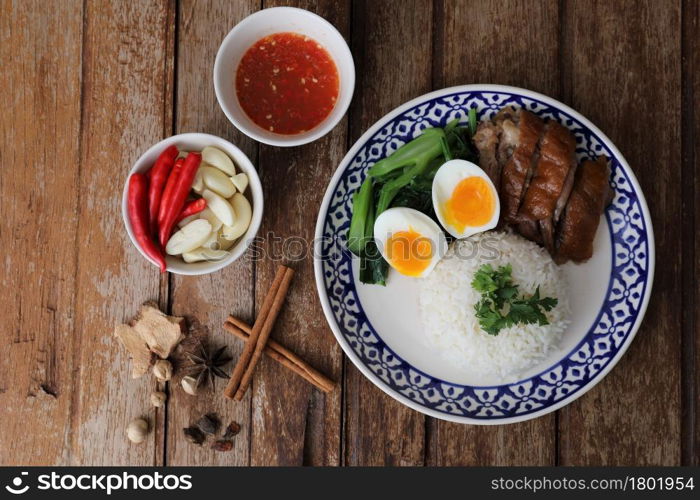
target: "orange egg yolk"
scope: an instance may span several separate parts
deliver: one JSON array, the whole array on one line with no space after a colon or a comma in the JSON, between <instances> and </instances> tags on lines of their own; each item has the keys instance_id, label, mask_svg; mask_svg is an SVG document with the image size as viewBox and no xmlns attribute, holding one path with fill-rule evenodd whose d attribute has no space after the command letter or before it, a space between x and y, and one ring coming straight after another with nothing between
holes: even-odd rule
<instances>
[{"instance_id":1,"label":"orange egg yolk","mask_svg":"<svg viewBox=\"0 0 700 500\"><path fill-rule=\"evenodd\" d=\"M386 256L391 265L398 271L404 275L416 277L421 275L429 265L431 261L433 253L432 244L430 240L414 230L412 227L407 231L400 231L393 234L389 237L386 247Z\"/></svg>"},{"instance_id":2,"label":"orange egg yolk","mask_svg":"<svg viewBox=\"0 0 700 500\"><path fill-rule=\"evenodd\" d=\"M489 222L494 214L495 206L495 199L490 185L484 178L477 176L465 177L459 182L453 191L450 198L444 205L444 216L446 223L461 232L467 227L481 226Z\"/></svg>"}]
</instances>

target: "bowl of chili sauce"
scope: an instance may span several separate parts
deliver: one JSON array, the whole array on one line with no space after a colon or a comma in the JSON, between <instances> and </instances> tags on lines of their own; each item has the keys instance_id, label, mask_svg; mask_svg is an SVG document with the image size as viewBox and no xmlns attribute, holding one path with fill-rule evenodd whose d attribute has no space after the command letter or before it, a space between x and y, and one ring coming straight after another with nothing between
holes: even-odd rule
<instances>
[{"instance_id":1,"label":"bowl of chili sauce","mask_svg":"<svg viewBox=\"0 0 700 500\"><path fill-rule=\"evenodd\" d=\"M332 24L321 17L306 10L288 7L279 7L262 10L246 18L232 29L222 43L217 54L214 69L214 85L219 105L234 126L250 137L263 143L279 146L295 146L311 142L325 135L342 119L348 108L354 91L355 71L352 56L345 40Z\"/></svg>"}]
</instances>

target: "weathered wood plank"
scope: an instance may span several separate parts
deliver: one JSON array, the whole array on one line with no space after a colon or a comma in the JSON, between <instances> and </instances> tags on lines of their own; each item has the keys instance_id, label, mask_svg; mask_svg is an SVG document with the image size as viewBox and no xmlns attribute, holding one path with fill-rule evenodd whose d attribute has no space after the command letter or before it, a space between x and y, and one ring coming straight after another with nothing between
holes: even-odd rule
<instances>
[{"instance_id":1,"label":"weathered wood plank","mask_svg":"<svg viewBox=\"0 0 700 500\"><path fill-rule=\"evenodd\" d=\"M418 0L409 2L401 1L382 2L380 9L375 2L363 1L353 3L352 49L357 71L356 93L350 111L350 144L357 140L368 127L385 114L406 101L431 90L432 2ZM345 465L422 465L424 461L425 416L402 405L382 392L360 373L350 361L345 361L345 444L344 461Z\"/></svg>"},{"instance_id":2,"label":"weathered wood plank","mask_svg":"<svg viewBox=\"0 0 700 500\"><path fill-rule=\"evenodd\" d=\"M120 208L122 190L130 168L139 155L162 137L164 129L164 108L173 98L165 93L169 6L167 2L135 1L131 2L86 2L83 60L83 124L81 132L81 177L79 185L79 229L75 244L79 251L75 302L74 306L77 346L73 353L78 384L75 393L71 434L74 463L94 465L149 465L162 463L162 457L157 453L161 432L154 432L148 441L138 446L128 443L124 428L133 417L147 416L152 426L160 422L148 398L155 381L150 375L138 380L130 379L128 355L112 336L114 324L130 318L144 300L159 300L159 271L144 259L130 242L123 226ZM63 197L67 189L54 194Z\"/></svg>"},{"instance_id":3,"label":"weathered wood plank","mask_svg":"<svg viewBox=\"0 0 700 500\"><path fill-rule=\"evenodd\" d=\"M342 353L327 325L316 295L313 267L312 244L317 213L328 181L345 152L347 137L347 121L345 118L331 133L314 143L296 148L276 148L260 145L259 170L265 194L265 215L260 234L264 238L261 247L265 257L256 261L256 304L261 304L281 258L287 259L296 272L285 306L277 322L272 336L334 380L340 380L342 371ZM269 359L264 359L259 366L251 389L253 427L251 447L251 465L338 465L340 461L341 411L341 390L325 395ZM349 32L349 1L304 1L288 2L265 1L263 7L289 5L307 9L324 17L346 36Z\"/></svg>"},{"instance_id":4,"label":"weathered wood plank","mask_svg":"<svg viewBox=\"0 0 700 500\"><path fill-rule=\"evenodd\" d=\"M680 396L681 268L680 255L682 226L668 223L681 213L680 101L680 7L677 3L648 1L608 2L567 3L565 13L564 53L572 56L563 78L567 87L564 92L570 104L598 125L622 151L638 178L646 197L656 231L656 272L653 292L644 322L629 350L614 370L593 390L560 412L560 463L564 465L620 465L676 464L680 463Z\"/></svg>"},{"instance_id":5,"label":"weathered wood plank","mask_svg":"<svg viewBox=\"0 0 700 500\"><path fill-rule=\"evenodd\" d=\"M436 21L437 42L434 50L435 56L434 77L438 87L475 83L491 83L506 84L530 89L555 97L559 97L558 34L558 2L529 2L521 0L495 1L444 2ZM549 465L555 462L555 416L551 414L525 423L493 427L468 426L440 421L431 421L429 455L431 465ZM527 22L522 21L526 12Z\"/></svg>"},{"instance_id":6,"label":"weathered wood plank","mask_svg":"<svg viewBox=\"0 0 700 500\"><path fill-rule=\"evenodd\" d=\"M41 1L23 2L2 1L0 7L0 62L0 92L4 104L0 122L0 136L4 144L0 151L0 237L6 250L1 274L0 307L4 315L0 339L0 405L3 409L0 437L0 465L70 464L70 427L72 396L76 390L74 350L78 344L74 332L74 307L77 219L75 213L80 195L76 187L80 175L79 150L82 13L82 1L63 2L60 7Z\"/></svg>"},{"instance_id":7,"label":"weathered wood plank","mask_svg":"<svg viewBox=\"0 0 700 500\"><path fill-rule=\"evenodd\" d=\"M211 78L213 65L220 43L232 27L259 7L259 1L231 2L222 0L194 1L181 1L178 19L176 133L199 131L221 136L241 148L255 164L257 153L256 145L233 127L218 106ZM209 385L194 398L184 393L180 387L171 386L168 407L167 465L205 464L210 465L247 465L249 461L249 444L251 429L249 403L235 403L224 399L222 393L225 381L218 379L214 391ZM251 321L253 312L254 286L253 262L245 256L219 272L203 276L173 276L171 283L171 301L173 313L197 318L209 331L211 345L228 345L230 354L237 358L242 348L242 343L223 331L222 326L228 314L234 314ZM212 451L209 446L198 447L184 440L182 429L195 423L204 413L216 412L225 426L233 419L241 425L241 431L234 441L234 449L227 453Z\"/></svg>"},{"instance_id":8,"label":"weathered wood plank","mask_svg":"<svg viewBox=\"0 0 700 500\"><path fill-rule=\"evenodd\" d=\"M684 221L694 220L694 232L684 231L683 235L686 241L683 252L684 258L683 286L684 336L684 363L683 372L685 395L682 403L685 420L685 428L683 434L685 446L681 462L685 465L700 465L700 412L698 403L700 399L700 313L697 306L700 295L700 284L696 278L700 273L700 198L700 155L698 138L700 137L700 42L700 3L696 0L683 1L683 43L682 47L684 87L682 104L683 178Z\"/></svg>"}]
</instances>

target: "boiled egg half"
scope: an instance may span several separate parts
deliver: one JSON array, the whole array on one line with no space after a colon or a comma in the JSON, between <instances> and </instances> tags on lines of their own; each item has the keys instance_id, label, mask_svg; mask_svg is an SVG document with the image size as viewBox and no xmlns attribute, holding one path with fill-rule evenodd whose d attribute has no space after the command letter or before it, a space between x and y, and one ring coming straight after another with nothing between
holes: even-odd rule
<instances>
[{"instance_id":1,"label":"boiled egg half","mask_svg":"<svg viewBox=\"0 0 700 500\"><path fill-rule=\"evenodd\" d=\"M402 274L413 277L422 277L428 275L447 251L447 243L444 234L437 224L428 216L414 209L402 207L395 207L382 212L377 218L373 227L375 241L382 256L393 268Z\"/></svg>"},{"instance_id":2,"label":"boiled egg half","mask_svg":"<svg viewBox=\"0 0 700 500\"><path fill-rule=\"evenodd\" d=\"M500 204L497 191L487 174L476 164L463 160L455 159L447 162L438 169L434 178L432 186L432 197L434 208L439 220L445 229L455 238L460 239L494 228L498 223L500 212Z\"/></svg>"}]
</instances>

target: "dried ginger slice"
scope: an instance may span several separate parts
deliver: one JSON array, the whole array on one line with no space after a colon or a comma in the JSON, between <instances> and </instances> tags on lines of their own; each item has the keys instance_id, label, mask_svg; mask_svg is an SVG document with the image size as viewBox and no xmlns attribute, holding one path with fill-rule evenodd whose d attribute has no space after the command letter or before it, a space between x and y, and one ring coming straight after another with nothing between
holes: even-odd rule
<instances>
[{"instance_id":1,"label":"dried ginger slice","mask_svg":"<svg viewBox=\"0 0 700 500\"><path fill-rule=\"evenodd\" d=\"M157 308L147 303L142 306L136 319L132 324L133 329L139 334L151 351L163 359L167 359L175 348L185 336L184 331L184 317L169 316L163 313Z\"/></svg>"},{"instance_id":2,"label":"dried ginger slice","mask_svg":"<svg viewBox=\"0 0 700 500\"><path fill-rule=\"evenodd\" d=\"M115 327L114 335L119 339L130 354L132 359L132 378L139 378L149 371L152 359L152 354L148 346L140 334L133 328L126 324L120 324Z\"/></svg>"}]
</instances>

